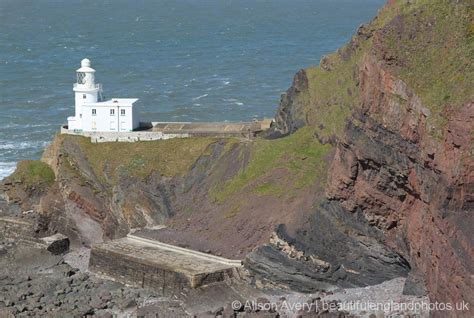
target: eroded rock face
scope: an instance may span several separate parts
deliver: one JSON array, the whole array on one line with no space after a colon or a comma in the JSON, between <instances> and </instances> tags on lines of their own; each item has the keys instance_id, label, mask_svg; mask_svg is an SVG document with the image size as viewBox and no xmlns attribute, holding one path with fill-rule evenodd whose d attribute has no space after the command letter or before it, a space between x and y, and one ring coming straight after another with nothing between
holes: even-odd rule
<instances>
[{"instance_id":1,"label":"eroded rock face","mask_svg":"<svg viewBox=\"0 0 474 318\"><path fill-rule=\"evenodd\" d=\"M349 211L363 211L364 218L374 227L383 232L385 242L407 258L414 267L423 273L430 295L438 301L474 301L472 274L474 270L473 236L469 232L474 228L473 201L472 138L470 134L474 125L474 103L468 102L456 113L448 114L449 119L440 139L431 136L426 118L430 113L421 103L420 99L400 80L391 75L376 59L367 57L361 68L361 109L355 113L337 147L329 183L326 191L328 199L338 202Z\"/></svg>"},{"instance_id":2,"label":"eroded rock face","mask_svg":"<svg viewBox=\"0 0 474 318\"><path fill-rule=\"evenodd\" d=\"M59 231L68 235L73 241L87 245L113 238L123 237L132 229L161 223L172 215L175 202L175 185L180 182L179 178L170 178L154 173L142 180L128 173L103 171L103 175L97 175L92 168L86 155L74 139L66 138L62 139L56 138L53 143L44 153L42 160L52 165L57 177L55 185L57 190L51 189L47 195L43 197L39 208L39 212L49 217L49 228L53 231Z\"/></svg>"},{"instance_id":3,"label":"eroded rock face","mask_svg":"<svg viewBox=\"0 0 474 318\"><path fill-rule=\"evenodd\" d=\"M304 119L304 103L298 98L301 93L307 91L308 87L308 80L306 71L302 69L295 74L293 81L292 86L282 95L275 119L275 123L268 135L273 138L287 135L294 132L299 128L303 127L306 123Z\"/></svg>"},{"instance_id":4,"label":"eroded rock face","mask_svg":"<svg viewBox=\"0 0 474 318\"><path fill-rule=\"evenodd\" d=\"M361 210L351 213L343 208L338 202L325 201L312 213L309 221L292 236L288 234L283 224L279 226L270 245L266 245L258 248L247 257L246 265L261 278L267 281L287 285L294 289L307 292L312 291L329 289L337 287L349 287L373 285L398 277L406 276L410 270L410 264L400 255L380 242L382 235L381 231L371 226L364 217Z\"/></svg>"}]
</instances>

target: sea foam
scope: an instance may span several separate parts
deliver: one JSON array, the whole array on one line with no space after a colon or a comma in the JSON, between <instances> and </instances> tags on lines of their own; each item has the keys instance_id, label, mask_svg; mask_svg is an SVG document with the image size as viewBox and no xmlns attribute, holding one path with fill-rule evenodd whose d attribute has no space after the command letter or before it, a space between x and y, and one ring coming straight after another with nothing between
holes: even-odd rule
<instances>
[{"instance_id":1,"label":"sea foam","mask_svg":"<svg viewBox=\"0 0 474 318\"><path fill-rule=\"evenodd\" d=\"M8 176L12 174L16 167L16 163L14 162L0 162L0 180L1 180Z\"/></svg>"}]
</instances>

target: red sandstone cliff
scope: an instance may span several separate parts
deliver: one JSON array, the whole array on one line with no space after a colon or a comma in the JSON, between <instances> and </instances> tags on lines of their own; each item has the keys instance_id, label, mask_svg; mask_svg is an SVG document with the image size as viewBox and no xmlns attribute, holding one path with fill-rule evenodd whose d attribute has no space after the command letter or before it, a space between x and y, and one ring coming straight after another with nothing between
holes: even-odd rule
<instances>
[{"instance_id":1,"label":"red sandstone cliff","mask_svg":"<svg viewBox=\"0 0 474 318\"><path fill-rule=\"evenodd\" d=\"M442 133L441 140L428 135L426 118L430 111L422 105L420 99L404 82L390 74L376 59L367 57L361 66L361 109L354 116L345 134L338 143L326 191L328 199L337 201L351 212L360 208L369 222L384 232L384 241L407 258L412 266L423 274L428 291L434 300L453 303L463 300L473 304L474 237L471 232L474 228L473 203L474 175L472 155L472 129L474 125L474 102L468 102L458 110L448 115L448 122ZM393 96L402 96L401 101L394 100Z\"/></svg>"},{"instance_id":2,"label":"red sandstone cliff","mask_svg":"<svg viewBox=\"0 0 474 318\"><path fill-rule=\"evenodd\" d=\"M336 146L326 189L326 199L339 205L350 214L361 213L370 226L382 233L381 240L408 260L412 269L410 279L424 282L432 301L457 303L463 301L474 304L474 164L473 153L474 103L472 55L473 49L473 10L468 1L433 1L429 3L418 1L389 1L376 19L370 24L362 26L348 45L338 51L338 55L322 59L321 68L328 73L340 72L332 82L341 90L348 78L354 84L348 88L352 101L336 101L339 105L350 109L347 123L342 131L333 130L328 138L323 124L311 114L317 109L317 115L324 116L320 108L327 98L329 106L338 97L326 96L316 83L328 81L324 72L308 70L296 76L293 86L284 97L279 109L275 131L276 135L292 133L303 125L315 125L319 137L331 142ZM469 316L469 313L438 313L434 315ZM324 109L330 112L335 106Z\"/></svg>"}]
</instances>

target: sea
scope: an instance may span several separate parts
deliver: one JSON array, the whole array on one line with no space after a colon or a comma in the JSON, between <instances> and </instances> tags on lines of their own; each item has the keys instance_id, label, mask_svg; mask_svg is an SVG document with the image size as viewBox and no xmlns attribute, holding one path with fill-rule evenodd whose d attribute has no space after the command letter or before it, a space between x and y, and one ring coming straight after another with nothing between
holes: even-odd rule
<instances>
[{"instance_id":1,"label":"sea","mask_svg":"<svg viewBox=\"0 0 474 318\"><path fill-rule=\"evenodd\" d=\"M89 58L96 71L96 81L103 84L105 97L140 98L141 119L157 121L247 121L254 118L273 117L281 95L290 85L294 74L300 69L319 64L320 58L347 42L360 24L371 20L386 0L79 0L0 0L0 179L12 173L18 161L40 158L42 151L74 111L74 95L71 87L75 79L75 72L83 58Z\"/></svg>"}]
</instances>

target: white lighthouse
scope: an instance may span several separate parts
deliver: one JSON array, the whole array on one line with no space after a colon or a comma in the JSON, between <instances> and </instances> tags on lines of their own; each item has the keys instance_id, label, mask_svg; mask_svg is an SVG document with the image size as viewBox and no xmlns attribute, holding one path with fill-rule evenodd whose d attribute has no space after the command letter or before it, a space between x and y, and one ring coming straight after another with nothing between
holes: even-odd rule
<instances>
[{"instance_id":1,"label":"white lighthouse","mask_svg":"<svg viewBox=\"0 0 474 318\"><path fill-rule=\"evenodd\" d=\"M113 98L109 100L102 100L102 89L101 85L95 83L95 71L91 66L91 62L88 58L81 61L81 67L76 71L77 77L77 82L72 86L75 93L75 116L68 118L68 130L78 132L84 131L111 132L123 132L132 131L139 127L138 109L134 104L139 100L135 98Z\"/></svg>"}]
</instances>

